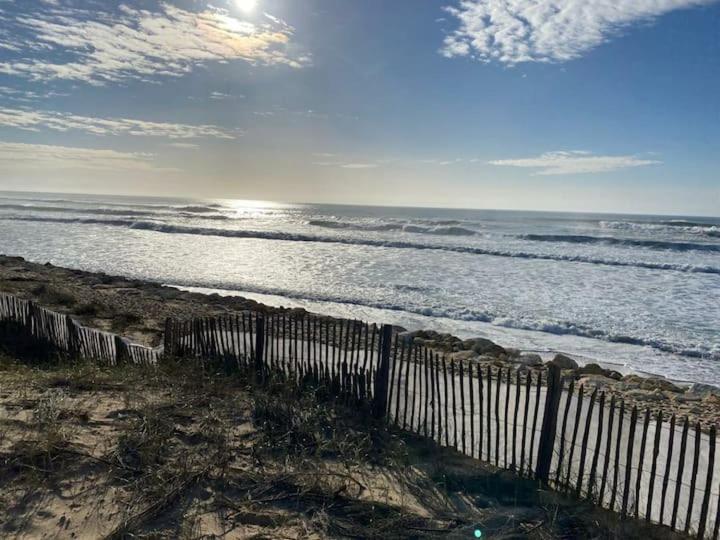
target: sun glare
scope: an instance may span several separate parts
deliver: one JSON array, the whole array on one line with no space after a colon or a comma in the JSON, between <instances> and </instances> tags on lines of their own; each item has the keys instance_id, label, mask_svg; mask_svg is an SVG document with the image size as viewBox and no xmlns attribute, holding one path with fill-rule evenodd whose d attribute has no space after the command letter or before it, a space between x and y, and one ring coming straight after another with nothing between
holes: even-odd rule
<instances>
[{"instance_id":1,"label":"sun glare","mask_svg":"<svg viewBox=\"0 0 720 540\"><path fill-rule=\"evenodd\" d=\"M256 0L235 0L237 7L244 12L248 13L252 12L256 8L258 1Z\"/></svg>"}]
</instances>

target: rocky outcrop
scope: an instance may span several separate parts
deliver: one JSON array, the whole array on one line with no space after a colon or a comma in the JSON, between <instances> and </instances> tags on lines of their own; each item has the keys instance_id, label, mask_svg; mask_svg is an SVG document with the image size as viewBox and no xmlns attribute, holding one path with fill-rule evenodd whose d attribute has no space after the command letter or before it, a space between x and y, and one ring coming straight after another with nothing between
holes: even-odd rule
<instances>
[{"instance_id":1,"label":"rocky outcrop","mask_svg":"<svg viewBox=\"0 0 720 540\"><path fill-rule=\"evenodd\" d=\"M578 369L578 363L573 359L561 353L557 353L553 359L550 363L554 364L562 369Z\"/></svg>"}]
</instances>

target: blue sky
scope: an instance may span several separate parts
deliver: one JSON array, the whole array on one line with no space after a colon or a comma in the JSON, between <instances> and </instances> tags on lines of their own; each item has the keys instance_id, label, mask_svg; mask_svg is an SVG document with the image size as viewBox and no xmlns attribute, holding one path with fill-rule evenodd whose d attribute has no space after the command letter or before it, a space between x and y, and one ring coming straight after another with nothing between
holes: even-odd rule
<instances>
[{"instance_id":1,"label":"blue sky","mask_svg":"<svg viewBox=\"0 0 720 540\"><path fill-rule=\"evenodd\" d=\"M129 0L119 3L84 0L0 0L0 189L267 199L282 201L720 215L720 3L712 0L392 0L213 0Z\"/></svg>"}]
</instances>

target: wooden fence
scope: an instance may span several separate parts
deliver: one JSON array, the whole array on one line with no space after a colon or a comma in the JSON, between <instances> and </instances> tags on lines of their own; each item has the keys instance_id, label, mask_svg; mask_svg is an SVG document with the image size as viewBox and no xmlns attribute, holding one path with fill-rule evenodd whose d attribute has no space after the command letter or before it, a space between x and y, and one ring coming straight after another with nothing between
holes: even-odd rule
<instances>
[{"instance_id":1,"label":"wooden fence","mask_svg":"<svg viewBox=\"0 0 720 540\"><path fill-rule=\"evenodd\" d=\"M3 339L7 344L31 341L45 352L65 354L70 357L93 360L109 365L115 365L123 363L146 364L155 364L162 354L162 347L155 349L132 343L120 336L83 326L68 315L56 313L41 307L31 301L21 299L11 295L0 293L0 328L3 332Z\"/></svg>"},{"instance_id":2,"label":"wooden fence","mask_svg":"<svg viewBox=\"0 0 720 540\"><path fill-rule=\"evenodd\" d=\"M361 322L284 314L262 315L250 312L219 318L168 322L165 349L172 354L219 359L231 368L252 370L259 379L276 372L299 383L310 382L336 398L364 403L374 415L399 428L429 438L472 457L530 478L535 478L548 487L619 513L623 518L632 517L662 524L701 538L717 538L720 522L719 487L715 426L707 431L685 419L666 418L658 411L626 406L622 399L608 392L578 386L573 377L563 377L560 369L552 365L547 368L508 367L458 360L404 339L388 326L379 327Z\"/></svg>"},{"instance_id":3,"label":"wooden fence","mask_svg":"<svg viewBox=\"0 0 720 540\"><path fill-rule=\"evenodd\" d=\"M715 426L707 430L685 418L666 417L659 411L626 406L621 398L609 392L578 386L573 377L564 377L557 367L530 369L458 360L404 339L389 326L303 315L246 312L215 318L166 321L164 348L151 349L131 344L121 337L83 327L69 317L40 308L31 302L0 293L0 327L10 325L35 340L73 356L93 359L113 365L126 361L154 364L162 354L220 362L228 371L245 370L261 382L277 375L301 385L310 384L328 397L365 407L375 416L399 428L429 438L472 457L538 481L548 487L619 513L623 517L643 519L703 538L718 538L720 519L720 479Z\"/></svg>"}]
</instances>

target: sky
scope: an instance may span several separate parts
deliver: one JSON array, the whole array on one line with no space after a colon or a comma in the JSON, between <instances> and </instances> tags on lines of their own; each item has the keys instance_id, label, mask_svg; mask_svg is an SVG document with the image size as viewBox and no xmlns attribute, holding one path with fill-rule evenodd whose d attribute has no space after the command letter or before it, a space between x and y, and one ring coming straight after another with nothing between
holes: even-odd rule
<instances>
[{"instance_id":1,"label":"sky","mask_svg":"<svg viewBox=\"0 0 720 540\"><path fill-rule=\"evenodd\" d=\"M720 2L716 0L211 0L124 0L0 0L0 190L10 190L417 206L720 215Z\"/></svg>"}]
</instances>

